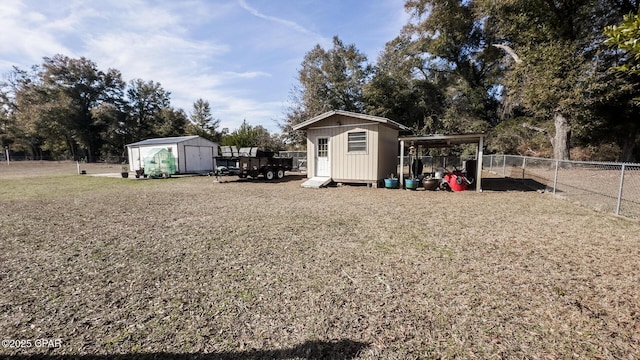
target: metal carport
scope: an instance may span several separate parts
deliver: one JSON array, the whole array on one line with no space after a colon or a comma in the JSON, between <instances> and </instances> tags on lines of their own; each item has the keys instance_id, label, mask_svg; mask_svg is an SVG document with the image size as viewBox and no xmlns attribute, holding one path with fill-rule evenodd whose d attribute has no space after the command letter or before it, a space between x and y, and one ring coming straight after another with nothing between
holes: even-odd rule
<instances>
[{"instance_id":1,"label":"metal carport","mask_svg":"<svg viewBox=\"0 0 640 360\"><path fill-rule=\"evenodd\" d=\"M430 148L437 148L450 147L462 144L477 144L476 159L477 159L476 186L476 191L481 193L482 189L481 187L482 171L483 145L485 134L483 133L471 133L467 134L459 134L445 135L435 134L423 136L404 136L398 138L400 145L400 183L404 185L404 172L403 170L405 142L409 142L412 145L423 145Z\"/></svg>"}]
</instances>

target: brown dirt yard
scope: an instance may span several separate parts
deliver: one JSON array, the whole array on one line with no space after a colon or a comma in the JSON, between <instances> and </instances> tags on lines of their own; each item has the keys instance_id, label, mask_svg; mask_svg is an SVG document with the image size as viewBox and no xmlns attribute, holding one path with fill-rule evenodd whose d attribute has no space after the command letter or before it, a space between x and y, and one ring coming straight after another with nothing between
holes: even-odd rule
<instances>
[{"instance_id":1,"label":"brown dirt yard","mask_svg":"<svg viewBox=\"0 0 640 360\"><path fill-rule=\"evenodd\" d=\"M46 359L173 358L230 359L288 358L387 359L494 359L640 359L640 223L593 211L537 192L495 191L455 193L374 189L348 186L315 190L300 188L301 177L291 176L280 182L214 182L212 177L175 178L163 180L131 180L76 175L75 163L22 163L22 168L0 165L0 351L0 358L25 359L32 355ZM119 165L92 166L88 173L119 172Z\"/></svg>"}]
</instances>

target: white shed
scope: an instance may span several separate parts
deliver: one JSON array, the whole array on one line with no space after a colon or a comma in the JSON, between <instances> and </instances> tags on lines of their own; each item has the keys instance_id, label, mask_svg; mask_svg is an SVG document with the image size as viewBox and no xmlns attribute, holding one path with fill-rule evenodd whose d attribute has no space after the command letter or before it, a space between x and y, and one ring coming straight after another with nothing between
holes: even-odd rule
<instances>
[{"instance_id":1,"label":"white shed","mask_svg":"<svg viewBox=\"0 0 640 360\"><path fill-rule=\"evenodd\" d=\"M170 137L149 139L127 145L129 165L129 171L135 171L144 167L144 158L154 149L163 148L175 155L177 164L176 167L177 173L192 173L209 172L215 170L215 157L218 156L218 144L198 136L184 136L180 137Z\"/></svg>"},{"instance_id":2,"label":"white shed","mask_svg":"<svg viewBox=\"0 0 640 360\"><path fill-rule=\"evenodd\" d=\"M326 185L331 181L349 183L367 183L375 186L391 174L397 172L397 158L399 154L397 138L400 130L409 130L405 126L386 118L338 110L333 110L317 116L294 126L294 130L305 130L307 137L307 177L310 179L301 186L306 187L318 187Z\"/></svg>"}]
</instances>

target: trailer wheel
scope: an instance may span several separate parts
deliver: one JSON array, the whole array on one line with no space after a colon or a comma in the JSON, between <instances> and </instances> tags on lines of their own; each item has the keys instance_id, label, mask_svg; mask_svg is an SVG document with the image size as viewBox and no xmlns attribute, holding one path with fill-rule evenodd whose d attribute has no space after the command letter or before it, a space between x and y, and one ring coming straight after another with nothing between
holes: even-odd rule
<instances>
[{"instance_id":1,"label":"trailer wheel","mask_svg":"<svg viewBox=\"0 0 640 360\"><path fill-rule=\"evenodd\" d=\"M279 168L280 169L277 169L276 175L277 179L281 179L283 178L285 173L283 169Z\"/></svg>"},{"instance_id":2,"label":"trailer wheel","mask_svg":"<svg viewBox=\"0 0 640 360\"><path fill-rule=\"evenodd\" d=\"M268 180L273 180L274 178L274 174L273 170L267 170L265 173L265 178Z\"/></svg>"}]
</instances>

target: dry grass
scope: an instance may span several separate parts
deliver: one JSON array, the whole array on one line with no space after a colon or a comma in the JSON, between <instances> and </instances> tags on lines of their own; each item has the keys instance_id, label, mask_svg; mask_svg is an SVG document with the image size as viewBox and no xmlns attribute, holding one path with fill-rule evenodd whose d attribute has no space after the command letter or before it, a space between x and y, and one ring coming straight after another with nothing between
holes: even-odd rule
<instances>
[{"instance_id":1,"label":"dry grass","mask_svg":"<svg viewBox=\"0 0 640 360\"><path fill-rule=\"evenodd\" d=\"M317 190L301 189L299 180L278 183L252 182L215 183L208 177L136 181L69 176L31 179L0 179L0 188L11 187L25 193L38 182L68 184L50 189L49 196L19 197L0 192L0 282L0 334L3 339L62 338L61 349L0 349L0 355L62 354L215 354L222 358L364 358L591 358L614 359L640 357L639 223L603 215L536 192L443 193L346 187Z\"/></svg>"},{"instance_id":2,"label":"dry grass","mask_svg":"<svg viewBox=\"0 0 640 360\"><path fill-rule=\"evenodd\" d=\"M92 163L78 163L70 161L12 161L9 165L5 162L0 162L0 179L22 179L34 177L41 177L63 175L78 175L78 165L80 165L80 170L84 170L88 174L120 173L123 166L118 164Z\"/></svg>"}]
</instances>

